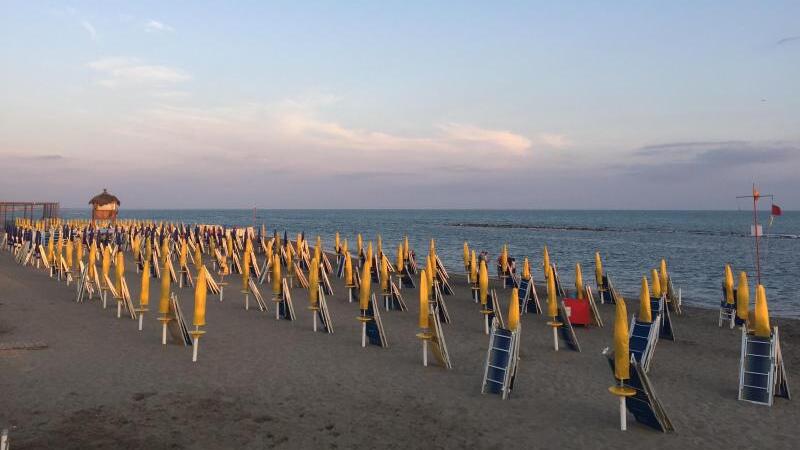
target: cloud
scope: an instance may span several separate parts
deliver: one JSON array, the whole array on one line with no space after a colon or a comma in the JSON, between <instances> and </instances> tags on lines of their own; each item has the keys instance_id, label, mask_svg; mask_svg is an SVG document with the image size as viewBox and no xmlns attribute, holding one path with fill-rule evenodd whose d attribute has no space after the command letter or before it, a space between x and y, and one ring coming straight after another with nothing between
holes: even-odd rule
<instances>
[{"instance_id":1,"label":"cloud","mask_svg":"<svg viewBox=\"0 0 800 450\"><path fill-rule=\"evenodd\" d=\"M80 23L81 25L88 34L93 41L97 39L97 33L95 28L90 22L86 20L82 20Z\"/></svg>"},{"instance_id":2,"label":"cloud","mask_svg":"<svg viewBox=\"0 0 800 450\"><path fill-rule=\"evenodd\" d=\"M469 143L504 149L516 154L524 154L531 146L531 140L525 137L506 130L496 130L477 127L477 126L453 123L448 123L439 127L444 133L447 139L459 143Z\"/></svg>"},{"instance_id":3,"label":"cloud","mask_svg":"<svg viewBox=\"0 0 800 450\"><path fill-rule=\"evenodd\" d=\"M174 28L162 22L157 21L155 20L151 19L145 23L144 28L146 32L175 32Z\"/></svg>"},{"instance_id":4,"label":"cloud","mask_svg":"<svg viewBox=\"0 0 800 450\"><path fill-rule=\"evenodd\" d=\"M181 70L165 66L146 64L135 58L115 57L98 60L88 63L87 67L105 76L98 83L104 86L113 88L117 87L135 85L159 85L179 83L189 80L190 76Z\"/></svg>"},{"instance_id":5,"label":"cloud","mask_svg":"<svg viewBox=\"0 0 800 450\"><path fill-rule=\"evenodd\" d=\"M686 179L704 176L708 180L719 174L732 175L764 170L769 167L773 177L780 177L787 166L794 166L795 162L800 163L800 142L743 141L728 140L726 141L712 141L678 142L645 146L634 150L629 158L630 163L615 166L630 174L643 175L651 177L664 177Z\"/></svg>"},{"instance_id":6,"label":"cloud","mask_svg":"<svg viewBox=\"0 0 800 450\"><path fill-rule=\"evenodd\" d=\"M570 147L573 143L566 137L568 136L562 134L544 133L540 133L538 136L541 143L547 146L557 149L562 149Z\"/></svg>"},{"instance_id":7,"label":"cloud","mask_svg":"<svg viewBox=\"0 0 800 450\"><path fill-rule=\"evenodd\" d=\"M781 39L776 42L775 46L780 46L793 43L799 41L800 41L800 35L797 35L793 36L788 36Z\"/></svg>"}]
</instances>

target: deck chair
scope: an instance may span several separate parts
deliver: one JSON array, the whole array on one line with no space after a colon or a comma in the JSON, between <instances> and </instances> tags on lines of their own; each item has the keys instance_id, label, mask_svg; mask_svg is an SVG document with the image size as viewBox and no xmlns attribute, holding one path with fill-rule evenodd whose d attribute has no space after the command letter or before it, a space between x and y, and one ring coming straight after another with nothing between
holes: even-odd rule
<instances>
[{"instance_id":1,"label":"deck chair","mask_svg":"<svg viewBox=\"0 0 800 450\"><path fill-rule=\"evenodd\" d=\"M452 369L452 364L447 346L444 337L439 314L435 306L429 310L429 323L433 324L432 331L432 335L429 341L431 345L436 361L443 367L447 369Z\"/></svg>"},{"instance_id":2,"label":"deck chair","mask_svg":"<svg viewBox=\"0 0 800 450\"><path fill-rule=\"evenodd\" d=\"M632 315L629 331L629 349L633 358L637 361L644 372L648 372L650 367L651 360L658 340L660 324L660 316L655 312L651 323L637 321L635 315Z\"/></svg>"},{"instance_id":3,"label":"deck chair","mask_svg":"<svg viewBox=\"0 0 800 450\"><path fill-rule=\"evenodd\" d=\"M625 398L625 402L627 409L634 417L637 422L662 432L666 433L675 431L674 426L664 410L662 405L655 392L645 371L643 371L635 358L631 358L630 371L630 379L624 381L624 386L631 388L635 391L635 395ZM615 366L614 352L606 348L602 353L607 358L613 375Z\"/></svg>"},{"instance_id":4,"label":"deck chair","mask_svg":"<svg viewBox=\"0 0 800 450\"><path fill-rule=\"evenodd\" d=\"M500 327L497 321L493 321L490 334L489 345L485 362L481 393L488 393L500 395L502 399L507 399L512 391L519 361L519 347L521 327L513 331Z\"/></svg>"},{"instance_id":5,"label":"deck chair","mask_svg":"<svg viewBox=\"0 0 800 450\"><path fill-rule=\"evenodd\" d=\"M372 293L368 308L365 312L367 317L372 319L366 322L366 333L368 342L372 345L375 345L384 348L388 348L388 342L382 322L378 305L375 293Z\"/></svg>"},{"instance_id":6,"label":"deck chair","mask_svg":"<svg viewBox=\"0 0 800 450\"><path fill-rule=\"evenodd\" d=\"M778 331L777 325L769 338L748 334L744 326L742 330L742 337L738 399L744 401L763 405L772 406L775 396L791 399L788 382L787 373L782 355Z\"/></svg>"},{"instance_id":7,"label":"deck chair","mask_svg":"<svg viewBox=\"0 0 800 450\"><path fill-rule=\"evenodd\" d=\"M569 316L567 313L563 298L558 298L558 320L563 325L558 328L560 337L566 344L569 349L580 352L581 350L574 328L569 320Z\"/></svg>"},{"instance_id":8,"label":"deck chair","mask_svg":"<svg viewBox=\"0 0 800 450\"><path fill-rule=\"evenodd\" d=\"M675 341L673 324L671 320L670 312L668 308L666 308L665 298L663 296L659 298L651 297L651 310L654 316L657 315L660 321L659 325L659 338L668 340Z\"/></svg>"}]
</instances>

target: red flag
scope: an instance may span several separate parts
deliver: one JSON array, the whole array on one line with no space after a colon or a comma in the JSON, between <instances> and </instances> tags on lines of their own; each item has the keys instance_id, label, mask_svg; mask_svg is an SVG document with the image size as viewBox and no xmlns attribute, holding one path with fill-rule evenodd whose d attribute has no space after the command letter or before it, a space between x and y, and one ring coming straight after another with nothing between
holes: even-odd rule
<instances>
[{"instance_id":1,"label":"red flag","mask_svg":"<svg viewBox=\"0 0 800 450\"><path fill-rule=\"evenodd\" d=\"M772 204L771 209L771 215L774 216L778 216L782 215L782 211L780 207L778 205Z\"/></svg>"}]
</instances>

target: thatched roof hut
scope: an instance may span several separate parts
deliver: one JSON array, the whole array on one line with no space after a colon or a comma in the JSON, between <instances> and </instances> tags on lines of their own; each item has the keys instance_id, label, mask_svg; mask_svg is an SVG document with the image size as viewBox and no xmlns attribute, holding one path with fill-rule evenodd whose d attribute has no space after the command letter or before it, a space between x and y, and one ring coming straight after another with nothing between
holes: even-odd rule
<instances>
[{"instance_id":1,"label":"thatched roof hut","mask_svg":"<svg viewBox=\"0 0 800 450\"><path fill-rule=\"evenodd\" d=\"M114 204L118 207L121 203L117 197L107 192L107 189L104 188L102 193L97 195L90 200L89 204L95 207L102 207L110 204Z\"/></svg>"},{"instance_id":2,"label":"thatched roof hut","mask_svg":"<svg viewBox=\"0 0 800 450\"><path fill-rule=\"evenodd\" d=\"M111 220L115 222L118 212L119 205L121 204L120 200L115 196L107 192L104 188L102 193L92 198L89 202L92 207L92 223L94 224L95 220Z\"/></svg>"}]
</instances>

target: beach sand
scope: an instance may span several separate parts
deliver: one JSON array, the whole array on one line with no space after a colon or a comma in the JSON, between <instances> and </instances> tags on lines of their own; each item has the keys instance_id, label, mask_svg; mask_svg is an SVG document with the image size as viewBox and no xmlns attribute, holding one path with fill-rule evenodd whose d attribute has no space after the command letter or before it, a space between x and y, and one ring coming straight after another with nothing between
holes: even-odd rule
<instances>
[{"instance_id":1,"label":"beach sand","mask_svg":"<svg viewBox=\"0 0 800 450\"><path fill-rule=\"evenodd\" d=\"M606 328L576 328L583 352L554 351L546 317L531 314L522 316L521 362L510 400L479 392L488 342L478 305L474 304L462 277L453 277L457 295L446 297L453 323L443 326L454 367L450 372L434 365L423 368L417 330L418 290L403 290L409 312L381 312L390 348L361 347L357 303L349 304L341 281L334 278L334 296L327 297L336 334L314 333L305 290L292 291L298 321L276 321L268 284L260 288L272 311L244 310L238 275L229 277L224 302L209 294L206 334L201 340L199 362L191 363L191 347L160 344L160 324L156 319L158 280L151 281L151 313L145 316L144 332L129 318L117 319L113 301L105 311L96 300L76 305L74 288L49 278L46 272L16 265L8 252L0 252L0 343L45 341L47 349L0 351L0 428L11 428L12 448L389 448L715 448L792 448L800 418L800 402L776 398L773 408L737 401L741 331L717 328L717 312L685 307L683 316L673 316L677 342L659 341L649 377L677 431L667 435L638 424L630 415L628 432L620 432L617 399L607 392L614 379L601 350L612 344L613 305L599 305ZM779 325L790 384L800 379L799 322L792 320L772 320ZM174 286L187 319L191 322L193 289ZM127 280L134 300L138 304L139 278L128 260ZM629 314L638 310L638 296L628 293ZM509 291L498 289L505 310Z\"/></svg>"}]
</instances>

